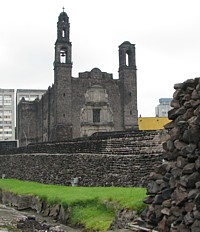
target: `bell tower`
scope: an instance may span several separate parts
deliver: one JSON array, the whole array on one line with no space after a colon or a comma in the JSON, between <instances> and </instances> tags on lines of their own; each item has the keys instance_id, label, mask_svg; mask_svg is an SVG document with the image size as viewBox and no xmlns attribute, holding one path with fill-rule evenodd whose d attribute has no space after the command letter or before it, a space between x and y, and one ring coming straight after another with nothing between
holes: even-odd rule
<instances>
[{"instance_id":1,"label":"bell tower","mask_svg":"<svg viewBox=\"0 0 200 232\"><path fill-rule=\"evenodd\" d=\"M65 67L72 68L71 53L71 43L69 39L70 28L69 19L69 18L65 11L64 13L64 9L63 7L63 12L61 12L58 18L57 27L57 39L55 45L55 61L54 66L56 66L58 64L62 64L63 68L65 65Z\"/></svg>"},{"instance_id":2,"label":"bell tower","mask_svg":"<svg viewBox=\"0 0 200 232\"><path fill-rule=\"evenodd\" d=\"M134 129L138 129L138 120L137 99L137 73L135 55L135 45L127 41L124 41L119 47L119 76L120 84L121 98L123 121L123 126L125 130Z\"/></svg>"},{"instance_id":3,"label":"bell tower","mask_svg":"<svg viewBox=\"0 0 200 232\"><path fill-rule=\"evenodd\" d=\"M65 140L72 137L72 123L71 108L72 74L72 62L71 58L72 48L69 35L70 33L70 29L69 18L63 7L63 12L61 12L58 18L57 27L57 39L55 45L55 50L54 73L54 105L53 109L54 115L54 127L51 137L53 141L58 141Z\"/></svg>"}]
</instances>

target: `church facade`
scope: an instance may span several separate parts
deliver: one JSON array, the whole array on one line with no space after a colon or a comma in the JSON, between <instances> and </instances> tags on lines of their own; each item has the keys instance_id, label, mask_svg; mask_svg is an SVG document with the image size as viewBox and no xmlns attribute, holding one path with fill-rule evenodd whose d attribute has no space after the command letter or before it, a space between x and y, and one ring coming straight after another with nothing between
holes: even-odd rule
<instances>
[{"instance_id":1,"label":"church facade","mask_svg":"<svg viewBox=\"0 0 200 232\"><path fill-rule=\"evenodd\" d=\"M24 99L21 100L18 106L17 126L19 143L22 146L32 143L52 141L63 141L69 139L78 137L89 136L96 132L124 131L138 128L137 96L137 83L135 53L135 45L127 41L123 42L119 47L119 79L113 79L113 75L106 72L102 72L99 68L94 68L90 71L79 73L79 77L72 77L72 45L70 41L70 27L68 15L64 11L59 14L57 25L57 39L55 45L54 76L54 84L46 92L40 100L36 100L31 102Z\"/></svg>"}]
</instances>

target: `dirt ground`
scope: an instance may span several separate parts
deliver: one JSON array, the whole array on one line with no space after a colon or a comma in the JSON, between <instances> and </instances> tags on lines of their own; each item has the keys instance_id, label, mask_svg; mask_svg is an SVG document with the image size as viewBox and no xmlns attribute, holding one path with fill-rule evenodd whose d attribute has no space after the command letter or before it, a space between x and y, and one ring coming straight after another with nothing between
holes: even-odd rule
<instances>
[{"instance_id":1,"label":"dirt ground","mask_svg":"<svg viewBox=\"0 0 200 232\"><path fill-rule=\"evenodd\" d=\"M79 229L75 229L68 227L64 225L53 222L50 218L42 217L32 212L30 212L18 211L13 208L5 206L0 204L0 232L30 232L34 232L38 231L43 232L81 232L81 230Z\"/></svg>"}]
</instances>

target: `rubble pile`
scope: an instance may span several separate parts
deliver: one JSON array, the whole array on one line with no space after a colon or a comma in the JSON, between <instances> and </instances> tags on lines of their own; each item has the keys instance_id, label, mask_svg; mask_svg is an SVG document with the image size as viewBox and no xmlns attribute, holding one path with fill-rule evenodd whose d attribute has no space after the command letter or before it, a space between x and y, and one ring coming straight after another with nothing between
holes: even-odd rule
<instances>
[{"instance_id":1,"label":"rubble pile","mask_svg":"<svg viewBox=\"0 0 200 232\"><path fill-rule=\"evenodd\" d=\"M171 232L178 231L185 232L190 231L195 232L200 231L200 78L193 79L189 79L182 83L173 85L175 90L171 104L173 108L169 111L168 116L171 122L165 125L165 128L168 132L169 136L167 140L162 144L165 151L163 155L164 163L154 169L156 170L150 174L150 181L147 188L148 196L144 201L149 204L144 215L144 218L149 227L164 232L170 231Z\"/></svg>"}]
</instances>

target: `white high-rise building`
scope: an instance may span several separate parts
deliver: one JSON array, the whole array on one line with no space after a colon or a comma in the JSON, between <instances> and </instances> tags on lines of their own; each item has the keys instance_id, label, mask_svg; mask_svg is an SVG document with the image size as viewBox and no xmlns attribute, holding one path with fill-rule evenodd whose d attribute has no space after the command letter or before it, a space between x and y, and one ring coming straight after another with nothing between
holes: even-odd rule
<instances>
[{"instance_id":1,"label":"white high-rise building","mask_svg":"<svg viewBox=\"0 0 200 232\"><path fill-rule=\"evenodd\" d=\"M14 140L15 138L15 119L14 100L14 89L0 89L0 140Z\"/></svg>"},{"instance_id":2,"label":"white high-rise building","mask_svg":"<svg viewBox=\"0 0 200 232\"><path fill-rule=\"evenodd\" d=\"M168 112L172 107L171 108L170 104L172 100L172 98L160 98L159 101L160 104L155 108L155 111L156 117L168 117Z\"/></svg>"}]
</instances>

